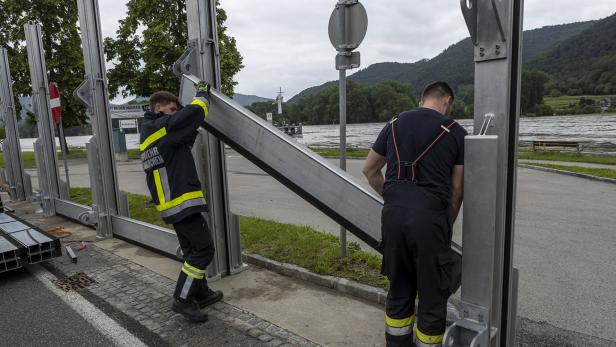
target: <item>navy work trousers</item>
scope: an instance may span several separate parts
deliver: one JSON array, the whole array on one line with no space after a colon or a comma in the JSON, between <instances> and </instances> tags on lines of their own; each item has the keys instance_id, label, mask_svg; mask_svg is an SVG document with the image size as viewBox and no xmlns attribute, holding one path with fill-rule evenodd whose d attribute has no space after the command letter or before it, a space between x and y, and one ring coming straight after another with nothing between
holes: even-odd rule
<instances>
[{"instance_id":1,"label":"navy work trousers","mask_svg":"<svg viewBox=\"0 0 616 347\"><path fill-rule=\"evenodd\" d=\"M448 218L448 205L424 189L409 181L402 181L388 184L384 190L384 198L385 202L382 214L383 262L382 273L388 277L390 284L386 306L386 340L388 346L412 346L413 325L416 321L415 335L418 345L440 345L446 326L447 301L453 290L453 276L454 255L451 250L452 229ZM415 313L415 300L418 296L418 307Z\"/></svg>"}]
</instances>

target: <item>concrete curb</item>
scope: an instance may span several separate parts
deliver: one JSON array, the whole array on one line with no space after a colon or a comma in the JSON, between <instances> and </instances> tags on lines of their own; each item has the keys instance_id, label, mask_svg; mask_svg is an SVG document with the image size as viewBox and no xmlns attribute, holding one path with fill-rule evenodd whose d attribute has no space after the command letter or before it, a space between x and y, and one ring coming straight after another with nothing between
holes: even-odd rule
<instances>
[{"instance_id":1,"label":"concrete curb","mask_svg":"<svg viewBox=\"0 0 616 347\"><path fill-rule=\"evenodd\" d=\"M518 167L530 169L547 172L552 173L562 174L576 177L588 179L607 183L616 184L616 179L613 179L595 176L587 174L580 173L568 171L557 169L549 168L527 164L520 164L519 162Z\"/></svg>"},{"instance_id":2,"label":"concrete curb","mask_svg":"<svg viewBox=\"0 0 616 347\"><path fill-rule=\"evenodd\" d=\"M245 262L280 274L286 276L310 282L316 285L323 286L356 297L361 298L373 303L384 305L386 301L387 292L382 289L358 283L347 279L330 276L319 275L311 272L304 268L291 264L278 262L255 254L250 254L244 253L243 256Z\"/></svg>"}]
</instances>

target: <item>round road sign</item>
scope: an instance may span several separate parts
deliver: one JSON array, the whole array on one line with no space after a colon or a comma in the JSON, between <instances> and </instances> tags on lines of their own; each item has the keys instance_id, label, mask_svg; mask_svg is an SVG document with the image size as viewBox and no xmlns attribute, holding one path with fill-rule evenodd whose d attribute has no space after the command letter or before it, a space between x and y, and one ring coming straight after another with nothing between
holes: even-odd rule
<instances>
[{"instance_id":1,"label":"round road sign","mask_svg":"<svg viewBox=\"0 0 616 347\"><path fill-rule=\"evenodd\" d=\"M361 3L357 2L348 1L348 4L337 4L330 18L328 30L330 40L335 49L339 51L351 51L357 48L364 39L367 32L368 24L368 19L366 9Z\"/></svg>"}]
</instances>

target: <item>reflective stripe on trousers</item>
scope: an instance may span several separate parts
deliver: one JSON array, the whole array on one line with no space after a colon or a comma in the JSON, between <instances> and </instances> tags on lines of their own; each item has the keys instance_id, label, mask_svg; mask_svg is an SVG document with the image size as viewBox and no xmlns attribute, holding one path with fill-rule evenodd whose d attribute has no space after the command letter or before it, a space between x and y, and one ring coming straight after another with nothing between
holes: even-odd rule
<instances>
[{"instance_id":1,"label":"reflective stripe on trousers","mask_svg":"<svg viewBox=\"0 0 616 347\"><path fill-rule=\"evenodd\" d=\"M197 268L192 266L186 262L184 262L182 269L183 272L187 275L195 279L203 279L205 276L205 269L203 270Z\"/></svg>"},{"instance_id":2,"label":"reflective stripe on trousers","mask_svg":"<svg viewBox=\"0 0 616 347\"><path fill-rule=\"evenodd\" d=\"M418 347L425 347L423 346L436 347L434 346L440 347L443 339L444 334L438 335L429 335L422 333L418 328L415 329L416 337L416 343Z\"/></svg>"},{"instance_id":3,"label":"reflective stripe on trousers","mask_svg":"<svg viewBox=\"0 0 616 347\"><path fill-rule=\"evenodd\" d=\"M393 336L401 336L408 335L412 333L412 328L415 321L415 315L401 319L395 319L390 317L386 315L385 319L386 323L386 333Z\"/></svg>"}]
</instances>

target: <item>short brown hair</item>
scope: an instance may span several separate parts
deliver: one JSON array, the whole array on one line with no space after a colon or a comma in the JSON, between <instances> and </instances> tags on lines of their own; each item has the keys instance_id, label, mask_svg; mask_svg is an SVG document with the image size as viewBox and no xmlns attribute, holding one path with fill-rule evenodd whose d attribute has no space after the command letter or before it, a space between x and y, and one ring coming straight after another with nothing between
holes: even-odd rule
<instances>
[{"instance_id":1,"label":"short brown hair","mask_svg":"<svg viewBox=\"0 0 616 347\"><path fill-rule=\"evenodd\" d=\"M435 81L428 84L424 89L421 96L421 100L423 101L428 98L437 98L441 99L448 96L452 97L452 101L455 100L455 94L453 90L447 82L443 81Z\"/></svg>"},{"instance_id":2,"label":"short brown hair","mask_svg":"<svg viewBox=\"0 0 616 347\"><path fill-rule=\"evenodd\" d=\"M178 97L172 93L167 91L157 91L151 95L149 101L150 107L150 111L154 111L156 104L160 104L164 106L170 104L168 103L175 102L180 108L180 103Z\"/></svg>"}]
</instances>

